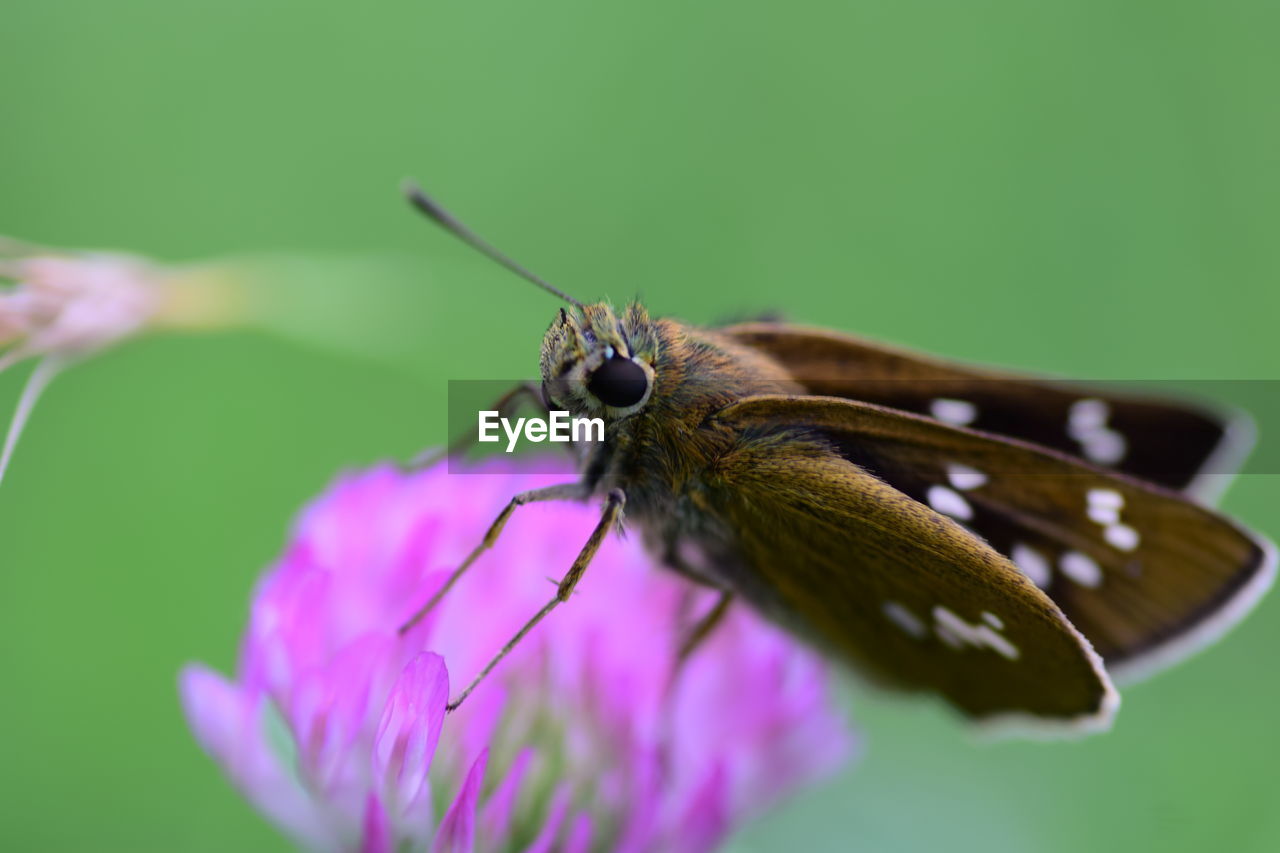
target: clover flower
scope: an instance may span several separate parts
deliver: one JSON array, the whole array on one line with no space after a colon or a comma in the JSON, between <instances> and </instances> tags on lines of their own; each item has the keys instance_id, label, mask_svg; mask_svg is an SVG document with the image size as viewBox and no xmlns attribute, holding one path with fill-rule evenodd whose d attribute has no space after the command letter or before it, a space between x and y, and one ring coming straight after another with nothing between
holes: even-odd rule
<instances>
[{"instance_id":1,"label":"clover flower","mask_svg":"<svg viewBox=\"0 0 1280 853\"><path fill-rule=\"evenodd\" d=\"M24 382L0 454L0 481L4 477L16 443L45 387L67 366L149 331L184 332L250 328L320 347L401 364L422 334L422 317L433 294L422 286L423 271L392 256L342 254L326 256L283 254L218 258L210 261L170 265L119 252L91 252L46 248L0 236L0 372L29 359L37 362Z\"/></svg>"},{"instance_id":2,"label":"clover flower","mask_svg":"<svg viewBox=\"0 0 1280 853\"><path fill-rule=\"evenodd\" d=\"M572 597L531 632L458 710L446 715L445 704L554 592L553 580L567 569L598 518L597 507L538 503L517 510L498 542L414 629L399 637L396 629L443 584L451 569L472 549L511 494L559 480L491 462L473 474L447 474L444 464L410 475L385 466L343 477L305 510L284 555L257 584L234 680L195 664L182 671L179 688L188 720L198 740L252 804L301 845L314 850L706 851L716 847L743 821L841 764L851 742L832 704L823 663L738 605L679 669L675 665L684 630L713 602L707 593L656 566L636 544L615 535L607 540Z\"/></svg>"},{"instance_id":3,"label":"clover flower","mask_svg":"<svg viewBox=\"0 0 1280 853\"><path fill-rule=\"evenodd\" d=\"M0 454L0 481L4 475L18 439L42 391L66 365L133 336L150 327L182 327L215 325L230 318L236 298L231 282L202 268L166 268L135 256L116 253L73 252L36 247L0 237L0 280L8 280L8 286L0 286L0 372L29 358L40 359L24 384Z\"/></svg>"}]
</instances>

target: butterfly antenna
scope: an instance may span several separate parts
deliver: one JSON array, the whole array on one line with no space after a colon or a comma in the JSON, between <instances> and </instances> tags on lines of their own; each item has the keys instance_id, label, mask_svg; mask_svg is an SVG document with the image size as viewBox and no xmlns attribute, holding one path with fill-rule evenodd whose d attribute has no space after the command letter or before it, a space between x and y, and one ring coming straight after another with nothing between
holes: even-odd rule
<instances>
[{"instance_id":1,"label":"butterfly antenna","mask_svg":"<svg viewBox=\"0 0 1280 853\"><path fill-rule=\"evenodd\" d=\"M476 234L425 193L414 183L410 181L404 185L404 191L409 201L423 214L447 231L484 255L517 275L549 292L579 309L584 309L585 305L552 285L514 261Z\"/></svg>"}]
</instances>

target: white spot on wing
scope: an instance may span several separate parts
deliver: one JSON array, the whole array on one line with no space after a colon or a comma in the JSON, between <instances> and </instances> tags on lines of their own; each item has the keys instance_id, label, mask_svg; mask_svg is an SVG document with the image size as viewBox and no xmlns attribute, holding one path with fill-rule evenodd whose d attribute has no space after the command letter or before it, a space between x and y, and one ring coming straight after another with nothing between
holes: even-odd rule
<instances>
[{"instance_id":1,"label":"white spot on wing","mask_svg":"<svg viewBox=\"0 0 1280 853\"><path fill-rule=\"evenodd\" d=\"M1119 510L1115 508L1096 505L1090 505L1087 510L1088 517L1093 521L1101 525L1115 524L1119 522L1120 514Z\"/></svg>"},{"instance_id":2,"label":"white spot on wing","mask_svg":"<svg viewBox=\"0 0 1280 853\"><path fill-rule=\"evenodd\" d=\"M998 631L1003 630L1004 624L1000 617L988 611L984 611L981 615L985 622Z\"/></svg>"},{"instance_id":3,"label":"white spot on wing","mask_svg":"<svg viewBox=\"0 0 1280 853\"><path fill-rule=\"evenodd\" d=\"M1011 559L1020 570L1041 589L1047 588L1051 580L1051 567L1049 562L1041 552L1025 544L1019 543L1014 545L1011 551Z\"/></svg>"},{"instance_id":4,"label":"white spot on wing","mask_svg":"<svg viewBox=\"0 0 1280 853\"><path fill-rule=\"evenodd\" d=\"M940 640L946 645L954 649L958 649L962 647L964 643L960 636L952 632L938 628L937 633Z\"/></svg>"},{"instance_id":5,"label":"white spot on wing","mask_svg":"<svg viewBox=\"0 0 1280 853\"><path fill-rule=\"evenodd\" d=\"M927 494L927 500L931 507L938 512L962 520L970 520L973 516L973 511L971 506L959 493L948 487L939 485L929 487Z\"/></svg>"},{"instance_id":6,"label":"white spot on wing","mask_svg":"<svg viewBox=\"0 0 1280 853\"><path fill-rule=\"evenodd\" d=\"M976 407L973 403L962 400L947 398L936 398L931 403L930 410L933 417L938 420L954 425L963 426L970 424L976 419L977 413Z\"/></svg>"},{"instance_id":7,"label":"white spot on wing","mask_svg":"<svg viewBox=\"0 0 1280 853\"><path fill-rule=\"evenodd\" d=\"M1109 544L1123 551L1134 551L1140 542L1140 537L1137 531L1128 525L1116 523L1107 526L1104 531L1104 537Z\"/></svg>"},{"instance_id":8,"label":"white spot on wing","mask_svg":"<svg viewBox=\"0 0 1280 853\"><path fill-rule=\"evenodd\" d=\"M1017 660L1020 655L1019 649L1007 639L987 624L970 624L950 610L940 605L933 608L936 634L951 647L958 648L964 645L990 648L1008 660Z\"/></svg>"},{"instance_id":9,"label":"white spot on wing","mask_svg":"<svg viewBox=\"0 0 1280 853\"><path fill-rule=\"evenodd\" d=\"M1069 409L1067 431L1068 435L1080 443L1083 454L1089 460L1102 465L1113 465L1123 458L1127 450L1127 442L1124 435L1108 427L1107 421L1110 416L1110 406L1104 401L1093 397L1075 401Z\"/></svg>"},{"instance_id":10,"label":"white spot on wing","mask_svg":"<svg viewBox=\"0 0 1280 853\"><path fill-rule=\"evenodd\" d=\"M1086 497L1089 507L1107 507L1118 511L1125 505L1124 496L1113 489L1105 488L1094 488L1088 490Z\"/></svg>"},{"instance_id":11,"label":"white spot on wing","mask_svg":"<svg viewBox=\"0 0 1280 853\"><path fill-rule=\"evenodd\" d=\"M886 617L907 634L918 639L924 638L928 633L928 629L918 617L898 601L886 601L882 608Z\"/></svg>"},{"instance_id":12,"label":"white spot on wing","mask_svg":"<svg viewBox=\"0 0 1280 853\"><path fill-rule=\"evenodd\" d=\"M1112 489L1102 488L1089 489L1086 495L1088 517L1096 523L1104 527L1103 535L1106 542L1121 551L1134 551L1140 542L1140 536L1134 528L1121 522L1121 511L1125 502L1122 494Z\"/></svg>"},{"instance_id":13,"label":"white spot on wing","mask_svg":"<svg viewBox=\"0 0 1280 853\"><path fill-rule=\"evenodd\" d=\"M982 472L974 468L959 464L949 464L946 468L948 478L952 486L963 491L971 490L983 486L988 480L987 476Z\"/></svg>"},{"instance_id":14,"label":"white spot on wing","mask_svg":"<svg viewBox=\"0 0 1280 853\"><path fill-rule=\"evenodd\" d=\"M1068 416L1070 429L1074 431L1087 431L1105 427L1106 422L1110 415L1110 406L1104 401L1093 397L1076 401L1070 408Z\"/></svg>"},{"instance_id":15,"label":"white spot on wing","mask_svg":"<svg viewBox=\"0 0 1280 853\"><path fill-rule=\"evenodd\" d=\"M1091 557L1078 551L1068 551L1062 555L1059 561L1059 569L1070 579L1079 585L1093 588L1101 584L1103 577L1102 569Z\"/></svg>"},{"instance_id":16,"label":"white spot on wing","mask_svg":"<svg viewBox=\"0 0 1280 853\"><path fill-rule=\"evenodd\" d=\"M1090 433L1080 439L1086 459L1101 465L1114 465L1122 460L1127 450L1127 441L1123 435L1114 431L1107 430Z\"/></svg>"}]
</instances>

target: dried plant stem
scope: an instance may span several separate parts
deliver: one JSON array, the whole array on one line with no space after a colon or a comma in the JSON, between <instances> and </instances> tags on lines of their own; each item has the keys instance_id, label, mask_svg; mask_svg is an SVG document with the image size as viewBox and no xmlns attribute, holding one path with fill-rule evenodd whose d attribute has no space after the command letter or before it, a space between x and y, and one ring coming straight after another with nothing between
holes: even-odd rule
<instances>
[{"instance_id":1,"label":"dried plant stem","mask_svg":"<svg viewBox=\"0 0 1280 853\"><path fill-rule=\"evenodd\" d=\"M21 393L4 441L3 449L0 453L0 481L2 483L15 447L30 415L43 391L65 364L65 360L51 355L41 360L29 375Z\"/></svg>"}]
</instances>

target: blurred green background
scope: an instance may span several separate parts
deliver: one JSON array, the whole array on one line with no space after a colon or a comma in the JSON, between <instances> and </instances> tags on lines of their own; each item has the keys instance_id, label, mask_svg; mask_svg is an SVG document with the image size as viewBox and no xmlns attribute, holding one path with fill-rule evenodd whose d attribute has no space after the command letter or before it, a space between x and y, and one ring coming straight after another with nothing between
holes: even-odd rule
<instances>
[{"instance_id":1,"label":"blurred green background","mask_svg":"<svg viewBox=\"0 0 1280 853\"><path fill-rule=\"evenodd\" d=\"M175 261L284 249L312 259L391 258L400 290L368 273L318 276L308 310L271 331L136 340L60 376L37 411L0 496L0 847L9 850L283 850L284 842L240 800L186 732L175 695L175 671L190 658L231 667L252 579L277 553L290 515L339 470L442 441L445 379L530 376L555 302L474 257L409 214L396 187L412 174L497 243L580 298L644 296L653 310L704 323L763 309L965 358L1094 378L1277 378L1280 362L1274 331L1280 293L1277 3L1128 0L795 3L399 2L5 0L1 57L0 232L58 245L120 247ZM740 833L735 851L1280 850L1280 685L1274 673L1280 606L1275 595L1222 645L1151 683L1129 690L1114 733L1080 743L978 745L941 709L856 696L855 716L866 737L863 762ZM1225 507L1271 535L1280 534L1280 478L1252 475L1234 486ZM0 375L0 402L11 407L26 369Z\"/></svg>"}]
</instances>

